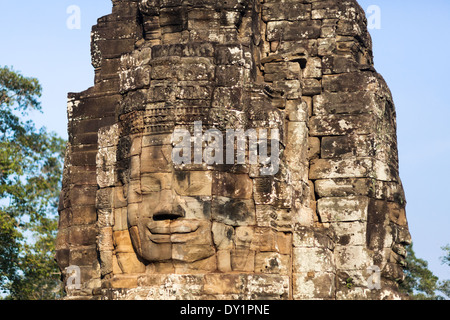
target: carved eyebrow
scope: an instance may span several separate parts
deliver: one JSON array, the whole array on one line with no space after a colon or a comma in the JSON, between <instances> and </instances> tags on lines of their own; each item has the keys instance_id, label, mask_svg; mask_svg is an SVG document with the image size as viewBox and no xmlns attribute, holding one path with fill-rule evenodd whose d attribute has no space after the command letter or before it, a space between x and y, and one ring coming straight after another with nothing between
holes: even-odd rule
<instances>
[{"instance_id":1,"label":"carved eyebrow","mask_svg":"<svg viewBox=\"0 0 450 320\"><path fill-rule=\"evenodd\" d=\"M153 192L157 192L161 191L162 187L162 183L161 180L155 177L142 177L141 180L141 193L143 194L147 194Z\"/></svg>"},{"instance_id":2,"label":"carved eyebrow","mask_svg":"<svg viewBox=\"0 0 450 320\"><path fill-rule=\"evenodd\" d=\"M140 187L135 187L131 189L136 193L140 195L142 194L142 191Z\"/></svg>"},{"instance_id":3,"label":"carved eyebrow","mask_svg":"<svg viewBox=\"0 0 450 320\"><path fill-rule=\"evenodd\" d=\"M152 193L161 191L161 188L160 188L157 190L153 188L153 189L149 187L142 187L140 190L140 194L142 195L143 193L143 195Z\"/></svg>"}]
</instances>

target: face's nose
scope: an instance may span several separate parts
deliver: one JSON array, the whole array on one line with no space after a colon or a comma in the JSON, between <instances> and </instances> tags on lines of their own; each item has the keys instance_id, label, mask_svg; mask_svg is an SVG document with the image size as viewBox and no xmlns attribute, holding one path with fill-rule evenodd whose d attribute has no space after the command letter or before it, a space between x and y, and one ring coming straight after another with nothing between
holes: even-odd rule
<instances>
[{"instance_id":1,"label":"face's nose","mask_svg":"<svg viewBox=\"0 0 450 320\"><path fill-rule=\"evenodd\" d=\"M153 220L155 221L170 220L174 220L185 216L185 210L181 206L173 195L173 192L169 190L163 190L160 195L160 199L155 209L153 216Z\"/></svg>"}]
</instances>

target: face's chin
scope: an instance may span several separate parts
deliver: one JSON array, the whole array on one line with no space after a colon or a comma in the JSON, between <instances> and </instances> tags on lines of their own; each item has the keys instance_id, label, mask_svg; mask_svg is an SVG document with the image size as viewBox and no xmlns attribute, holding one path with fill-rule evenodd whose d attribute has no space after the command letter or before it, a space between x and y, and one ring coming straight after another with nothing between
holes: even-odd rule
<instances>
[{"instance_id":1,"label":"face's chin","mask_svg":"<svg viewBox=\"0 0 450 320\"><path fill-rule=\"evenodd\" d=\"M174 220L150 221L142 223L138 227L139 230L140 254L143 259L149 262L180 261L190 262L200 260L211 256L214 252L212 244L211 231L211 225L209 221L190 220L182 218Z\"/></svg>"}]
</instances>

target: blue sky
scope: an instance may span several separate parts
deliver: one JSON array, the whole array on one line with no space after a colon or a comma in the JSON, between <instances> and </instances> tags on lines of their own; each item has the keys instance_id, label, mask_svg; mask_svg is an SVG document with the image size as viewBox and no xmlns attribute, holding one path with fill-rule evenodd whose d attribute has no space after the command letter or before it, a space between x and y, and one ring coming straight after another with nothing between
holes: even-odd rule
<instances>
[{"instance_id":1,"label":"blue sky","mask_svg":"<svg viewBox=\"0 0 450 320\"><path fill-rule=\"evenodd\" d=\"M400 171L407 197L407 215L416 253L420 257L428 261L431 270L442 279L450 279L450 268L441 265L439 258L444 252L439 248L450 242L449 228L450 224L450 186L450 131L449 86L450 64L446 60L450 51L450 2L446 0L434 0L427 2L415 0L406 1L392 0L359 0L360 5L366 10L371 5L377 5L381 11L381 29L370 29L374 45L375 67L385 78L393 94L397 112ZM24 75L38 78L43 87L42 105L44 114L34 112L31 116L38 126L45 126L63 137L67 138L66 98L68 92L82 91L93 85L94 74L90 62L90 30L96 19L111 12L111 0L71 0L9 1L3 0L0 4L0 65L12 66ZM69 17L67 7L75 5L81 9L81 29L69 29L66 24Z\"/></svg>"}]
</instances>

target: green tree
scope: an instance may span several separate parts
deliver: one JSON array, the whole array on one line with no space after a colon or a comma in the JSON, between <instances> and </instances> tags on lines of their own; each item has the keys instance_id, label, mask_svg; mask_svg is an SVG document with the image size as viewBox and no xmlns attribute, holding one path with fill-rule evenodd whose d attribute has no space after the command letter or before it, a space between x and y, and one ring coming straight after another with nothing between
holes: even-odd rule
<instances>
[{"instance_id":1,"label":"green tree","mask_svg":"<svg viewBox=\"0 0 450 320\"><path fill-rule=\"evenodd\" d=\"M0 289L5 299L25 299L30 300L51 299L61 294L59 288L59 271L54 260L54 243L57 227L57 208L62 172L62 164L65 142L55 134L47 132L45 128L37 129L32 120L26 120L32 110L42 111L39 100L42 89L37 79L25 77L7 66L0 69Z\"/></svg>"},{"instance_id":2,"label":"green tree","mask_svg":"<svg viewBox=\"0 0 450 320\"><path fill-rule=\"evenodd\" d=\"M439 284L438 290L446 296L448 301L450 298L450 280L443 280L445 281L440 281ZM441 248L445 253L445 254L441 259L442 264L447 264L450 268L450 244L447 244L447 245Z\"/></svg>"},{"instance_id":3,"label":"green tree","mask_svg":"<svg viewBox=\"0 0 450 320\"><path fill-rule=\"evenodd\" d=\"M445 253L445 254L441 259L442 264L448 264L446 265L450 266L450 244L447 244L447 245L441 248Z\"/></svg>"},{"instance_id":4,"label":"green tree","mask_svg":"<svg viewBox=\"0 0 450 320\"><path fill-rule=\"evenodd\" d=\"M405 273L405 280L400 285L401 291L409 295L411 299L418 300L442 300L446 298L438 293L440 292L448 296L448 289L450 285L449 281L440 282L438 277L433 274L433 272L428 269L428 262L417 257L413 249L413 245L412 244L407 247L407 253Z\"/></svg>"}]
</instances>

